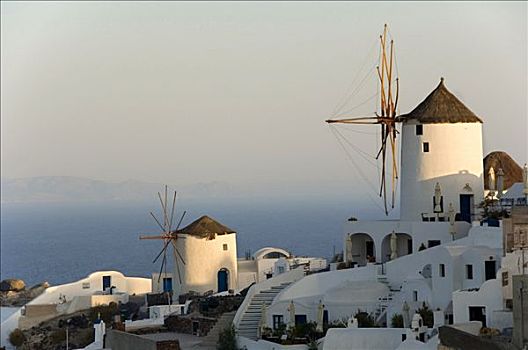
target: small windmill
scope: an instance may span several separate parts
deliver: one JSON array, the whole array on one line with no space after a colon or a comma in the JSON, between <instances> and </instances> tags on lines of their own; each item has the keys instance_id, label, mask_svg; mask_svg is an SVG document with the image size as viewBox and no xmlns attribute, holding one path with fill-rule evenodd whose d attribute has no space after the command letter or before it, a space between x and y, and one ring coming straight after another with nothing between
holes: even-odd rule
<instances>
[{"instance_id":1,"label":"small windmill","mask_svg":"<svg viewBox=\"0 0 528 350\"><path fill-rule=\"evenodd\" d=\"M153 263L163 256L158 277L158 285L161 279L162 273L167 277L167 253L172 245L172 252L180 286L182 281L179 264L180 260L185 265L186 263L181 254L177 248L176 241L179 239L185 239L186 237L178 234L178 230L187 211L183 212L175 229L172 229L177 193L178 192L174 191L172 202L172 206L169 211L168 202L168 189L165 185L164 197L159 191L158 196L161 206L163 217L163 225L161 222L151 211L150 214L161 230L161 234L157 235L142 236L138 237L142 240L149 239L156 239L163 240L163 247L159 254L154 258Z\"/></svg>"},{"instance_id":2,"label":"small windmill","mask_svg":"<svg viewBox=\"0 0 528 350\"><path fill-rule=\"evenodd\" d=\"M381 181L379 195L383 198L384 202L385 213L388 214L387 203L387 189L386 166L392 167L391 192L391 207L394 208L395 199L396 183L398 178L396 140L396 136L398 132L396 128L397 117L396 115L399 91L399 79L393 77L393 39L388 46L387 39L387 25L385 25L383 33L380 37L381 50L380 61L380 65L376 67L377 73L380 83L380 113L375 112L375 116L358 117L339 119L329 119L325 121L330 124L336 123L351 124L376 124L381 126L381 145L376 157L377 160L381 156L382 169L381 170ZM388 142L389 142L392 161L388 164L389 161L387 155ZM393 80L395 83L395 91L392 90Z\"/></svg>"}]
</instances>

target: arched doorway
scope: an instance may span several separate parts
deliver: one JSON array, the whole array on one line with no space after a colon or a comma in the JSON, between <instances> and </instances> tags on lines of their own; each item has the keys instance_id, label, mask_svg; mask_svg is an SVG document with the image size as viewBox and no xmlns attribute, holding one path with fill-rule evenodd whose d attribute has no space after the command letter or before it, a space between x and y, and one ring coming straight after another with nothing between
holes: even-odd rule
<instances>
[{"instance_id":1,"label":"arched doorway","mask_svg":"<svg viewBox=\"0 0 528 350\"><path fill-rule=\"evenodd\" d=\"M368 262L376 262L376 253L374 241L372 237L366 233L355 233L349 235L347 244L346 249L348 249L347 257L349 258L351 262L355 262L360 266L364 266Z\"/></svg>"},{"instance_id":2,"label":"arched doorway","mask_svg":"<svg viewBox=\"0 0 528 350\"><path fill-rule=\"evenodd\" d=\"M396 251L397 257L404 256L413 253L413 242L412 238L409 234L403 233L396 233L397 240L396 241ZM390 239L391 241L391 233L385 236L382 242L382 251L381 262L385 262L390 260L391 254Z\"/></svg>"},{"instance_id":3,"label":"arched doorway","mask_svg":"<svg viewBox=\"0 0 528 350\"><path fill-rule=\"evenodd\" d=\"M220 269L217 274L218 288L218 292L228 291L229 287L229 271L226 269Z\"/></svg>"}]
</instances>

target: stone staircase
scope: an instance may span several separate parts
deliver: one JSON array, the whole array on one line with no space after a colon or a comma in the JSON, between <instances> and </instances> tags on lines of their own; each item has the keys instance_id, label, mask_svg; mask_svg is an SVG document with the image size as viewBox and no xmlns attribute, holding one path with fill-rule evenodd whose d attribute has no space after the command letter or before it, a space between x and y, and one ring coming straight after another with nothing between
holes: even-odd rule
<instances>
[{"instance_id":1,"label":"stone staircase","mask_svg":"<svg viewBox=\"0 0 528 350\"><path fill-rule=\"evenodd\" d=\"M237 331L238 335L254 340L257 340L258 336L258 330L261 318L262 304L264 303L268 308L276 296L284 289L292 283L288 282L276 286L272 286L270 289L264 290L254 295L253 295L245 312L242 316Z\"/></svg>"},{"instance_id":2,"label":"stone staircase","mask_svg":"<svg viewBox=\"0 0 528 350\"><path fill-rule=\"evenodd\" d=\"M222 314L222 315L208 333L197 346L198 349L210 350L216 349L219 336L220 332L232 325L233 319L237 311L233 311L229 312Z\"/></svg>"}]
</instances>

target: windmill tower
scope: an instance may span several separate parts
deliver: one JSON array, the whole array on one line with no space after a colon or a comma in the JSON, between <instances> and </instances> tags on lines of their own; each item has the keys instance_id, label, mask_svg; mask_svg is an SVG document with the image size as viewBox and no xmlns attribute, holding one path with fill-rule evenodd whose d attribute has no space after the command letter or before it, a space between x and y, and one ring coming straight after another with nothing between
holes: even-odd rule
<instances>
[{"instance_id":1,"label":"windmill tower","mask_svg":"<svg viewBox=\"0 0 528 350\"><path fill-rule=\"evenodd\" d=\"M177 231L178 237L186 239L178 239L175 243L177 251L181 252L183 259L187 262L182 267L182 284L178 286L181 295L193 291L201 294L209 291L222 292L238 289L238 272L236 232L208 216L202 216L187 226Z\"/></svg>"},{"instance_id":2,"label":"windmill tower","mask_svg":"<svg viewBox=\"0 0 528 350\"><path fill-rule=\"evenodd\" d=\"M456 213L460 213L461 220L472 221L475 205L482 201L484 192L483 173L482 121L445 87L445 79L441 78L439 85L414 109L410 113L398 116L398 121L402 123L401 132L401 202L400 217L402 221L422 221L421 213L433 212L433 195L435 186L438 182L442 188L443 212L447 213L449 203L453 204Z\"/></svg>"}]
</instances>

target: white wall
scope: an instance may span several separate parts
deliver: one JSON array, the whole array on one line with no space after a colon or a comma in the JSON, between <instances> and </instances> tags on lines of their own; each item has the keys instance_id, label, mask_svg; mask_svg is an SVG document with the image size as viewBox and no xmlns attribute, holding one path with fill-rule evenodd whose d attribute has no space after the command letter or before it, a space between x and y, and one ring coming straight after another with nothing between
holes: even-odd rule
<instances>
[{"instance_id":1,"label":"white wall","mask_svg":"<svg viewBox=\"0 0 528 350\"><path fill-rule=\"evenodd\" d=\"M279 260L274 258L272 259L265 259L261 258L256 260L257 268L257 273L258 281L262 281L267 279L266 274L273 274L274 264Z\"/></svg>"},{"instance_id":2,"label":"white wall","mask_svg":"<svg viewBox=\"0 0 528 350\"><path fill-rule=\"evenodd\" d=\"M389 290L387 286L381 283L374 281L364 281L360 283L346 280L330 289L326 290L324 294L307 296L293 299L296 315L306 315L308 321L317 321L317 313L319 302L322 302L326 311L328 311L328 320L331 322L337 320L347 319L355 314L360 310L370 313L375 311L378 307L380 298L388 296ZM273 315L283 315L285 324L290 321L288 308L292 300L288 300L282 296L274 301L267 311L267 319L268 325L272 326Z\"/></svg>"},{"instance_id":3,"label":"white wall","mask_svg":"<svg viewBox=\"0 0 528 350\"><path fill-rule=\"evenodd\" d=\"M497 279L491 279L482 284L482 285L478 291L467 291L461 290L453 292L453 305L454 323L464 323L469 322L469 306L481 306L485 307L487 327L498 328L501 330L505 328L503 319L501 315L494 313L494 311L502 311L501 281ZM512 324L509 325L511 328Z\"/></svg>"},{"instance_id":4,"label":"white wall","mask_svg":"<svg viewBox=\"0 0 528 350\"><path fill-rule=\"evenodd\" d=\"M427 248L429 240L439 240L443 245L451 242L454 240L449 232L449 222L395 221L391 220L383 221L359 221L347 221L344 226L345 233L343 246L346 247L348 236L357 233L367 233L374 241L377 262L383 262L382 255L383 240L393 232L407 234L412 237L413 245L413 252L417 252L422 242ZM462 222L455 222L455 228L457 233L455 238L460 238L466 236L471 227L470 223ZM364 247L356 247L352 243L352 249L355 253L364 252Z\"/></svg>"},{"instance_id":5,"label":"white wall","mask_svg":"<svg viewBox=\"0 0 528 350\"><path fill-rule=\"evenodd\" d=\"M502 286L502 293L503 299L513 299L513 275L523 275L523 260L524 263L528 262L528 254L523 250L517 250L510 253L507 253L505 257L503 257L502 261L501 268L498 273L498 278L502 279L502 274L507 272L507 284ZM525 266L525 272L528 272L528 270Z\"/></svg>"},{"instance_id":6,"label":"white wall","mask_svg":"<svg viewBox=\"0 0 528 350\"><path fill-rule=\"evenodd\" d=\"M40 295L28 303L24 308L28 308L28 311L35 311L35 307L43 310L39 305L50 305L52 308L46 307L49 313L42 314L42 311L30 317L30 312L25 316L21 316L18 321L18 326L23 329L30 328L36 324L61 314L66 314L86 309L101 304L106 304L110 302L128 302L128 296L134 294L145 294L151 292L151 280L146 278L126 277L121 273L116 271L99 271L91 274L86 278L72 283L49 287ZM116 287L113 291L113 295L103 294L102 285L103 276L111 276L111 285ZM66 303L61 303L59 298L62 296L66 298Z\"/></svg>"},{"instance_id":7,"label":"white wall","mask_svg":"<svg viewBox=\"0 0 528 350\"><path fill-rule=\"evenodd\" d=\"M86 296L91 295L97 292L102 292L102 280L103 276L111 276L111 285L116 287L113 292L118 293L120 292L130 294L143 294L151 292L151 280L146 278L128 277L117 271L99 271L91 274L86 278L72 283L49 287L39 296L27 304L58 304L60 295L65 296L67 301L76 296Z\"/></svg>"},{"instance_id":8,"label":"white wall","mask_svg":"<svg viewBox=\"0 0 528 350\"><path fill-rule=\"evenodd\" d=\"M306 276L299 281L285 289L277 296L276 300L288 300L309 297L317 297L323 295L329 290L337 286L345 281L375 281L378 268L376 265L369 265L362 267L319 273Z\"/></svg>"},{"instance_id":9,"label":"white wall","mask_svg":"<svg viewBox=\"0 0 528 350\"><path fill-rule=\"evenodd\" d=\"M402 335L406 335L407 338L411 338L412 334L411 329L399 328L334 328L329 329L324 340L323 350L363 349L390 350L396 349L402 342Z\"/></svg>"},{"instance_id":10,"label":"white wall","mask_svg":"<svg viewBox=\"0 0 528 350\"><path fill-rule=\"evenodd\" d=\"M261 340L255 341L244 337L238 336L238 347L242 349L255 350L307 350L308 346L304 344L290 345L283 345L272 342Z\"/></svg>"},{"instance_id":11,"label":"white wall","mask_svg":"<svg viewBox=\"0 0 528 350\"><path fill-rule=\"evenodd\" d=\"M394 293L392 302L389 305L387 312L387 326L390 328L392 316L395 314L403 315L403 306L405 300L409 307L409 322L410 319L417 309L421 308L424 302L431 306L433 300L431 287L425 279L421 277L417 277L416 279L407 279L402 284L402 288L400 292ZM417 301L414 303L414 291L417 291Z\"/></svg>"},{"instance_id":12,"label":"white wall","mask_svg":"<svg viewBox=\"0 0 528 350\"><path fill-rule=\"evenodd\" d=\"M166 272L168 273L162 272L161 274L158 272L154 272L156 273L152 273L151 283L151 287L152 293L159 293L163 292L163 279L166 278L170 278L172 279L173 287L174 290L174 286L175 282L178 278L176 274L176 276L171 272Z\"/></svg>"},{"instance_id":13,"label":"white wall","mask_svg":"<svg viewBox=\"0 0 528 350\"><path fill-rule=\"evenodd\" d=\"M18 327L18 321L21 316L21 312L20 308L16 308L0 307L1 317L2 321L0 325L0 346L5 346L8 350L16 348L10 344L9 340L9 335L14 329Z\"/></svg>"},{"instance_id":14,"label":"white wall","mask_svg":"<svg viewBox=\"0 0 528 350\"><path fill-rule=\"evenodd\" d=\"M469 193L464 190L465 185L469 184L474 195L474 203L478 204L483 198L483 161L482 138L482 123L474 123L423 124L423 135L417 136L415 130L415 123L404 123L401 132L401 164L400 171L401 187L401 196L400 216L402 220L421 220L421 213L427 212L433 213L432 207L435 183L439 181L442 191L445 213L451 201L459 213L459 194L464 193ZM423 142L429 142L429 153L423 153L422 147Z\"/></svg>"},{"instance_id":15,"label":"white wall","mask_svg":"<svg viewBox=\"0 0 528 350\"><path fill-rule=\"evenodd\" d=\"M324 269L328 266L326 259L314 257L290 257L289 253L283 249L270 247L265 247L256 252L252 260L238 259L238 289L241 290L253 283L258 283L266 280L268 274L275 276L280 273L279 268L281 266L284 273L301 264L306 264L311 272ZM270 253L279 253L284 256L280 258L265 258L265 255Z\"/></svg>"},{"instance_id":16,"label":"white wall","mask_svg":"<svg viewBox=\"0 0 528 350\"><path fill-rule=\"evenodd\" d=\"M500 264L500 256L495 249L479 246L452 246L439 246L427 249L423 251L396 259L385 264L386 274L389 282L396 289L400 287L405 280L419 274L426 265L431 265L431 271L432 275L430 280L432 293L431 307L445 309L451 301L451 293L455 290L480 286L484 281L484 263L491 255ZM465 274L465 264L473 264L473 280L468 280ZM445 277L441 277L439 273L439 264L445 264Z\"/></svg>"},{"instance_id":17,"label":"white wall","mask_svg":"<svg viewBox=\"0 0 528 350\"><path fill-rule=\"evenodd\" d=\"M485 246L490 248L495 249L502 255L503 243L503 232L502 227L476 226L472 226L469 230L467 236L456 240L452 242L448 242L447 245L457 245L480 246Z\"/></svg>"}]
</instances>

